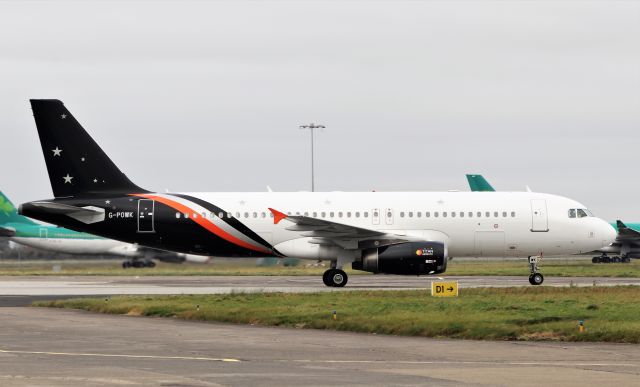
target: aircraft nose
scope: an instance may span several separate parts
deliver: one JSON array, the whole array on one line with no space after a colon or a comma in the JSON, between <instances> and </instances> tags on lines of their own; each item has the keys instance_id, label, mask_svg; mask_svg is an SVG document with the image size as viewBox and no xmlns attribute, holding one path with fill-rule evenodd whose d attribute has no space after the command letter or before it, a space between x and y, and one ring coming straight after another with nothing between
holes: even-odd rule
<instances>
[{"instance_id":1,"label":"aircraft nose","mask_svg":"<svg viewBox=\"0 0 640 387\"><path fill-rule=\"evenodd\" d=\"M606 245L610 245L611 244L615 241L617 236L617 232L613 226L606 222L607 221L602 220L601 223L601 230L602 228L601 234L603 237L603 241Z\"/></svg>"}]
</instances>

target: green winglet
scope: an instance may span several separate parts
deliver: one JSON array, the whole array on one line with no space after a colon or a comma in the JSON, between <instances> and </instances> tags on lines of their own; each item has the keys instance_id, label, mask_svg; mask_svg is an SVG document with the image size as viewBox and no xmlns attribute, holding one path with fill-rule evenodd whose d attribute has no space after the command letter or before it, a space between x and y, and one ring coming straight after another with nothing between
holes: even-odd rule
<instances>
[{"instance_id":1,"label":"green winglet","mask_svg":"<svg viewBox=\"0 0 640 387\"><path fill-rule=\"evenodd\" d=\"M487 181L482 175L470 174L466 175L471 191L474 192L494 192L495 190Z\"/></svg>"}]
</instances>

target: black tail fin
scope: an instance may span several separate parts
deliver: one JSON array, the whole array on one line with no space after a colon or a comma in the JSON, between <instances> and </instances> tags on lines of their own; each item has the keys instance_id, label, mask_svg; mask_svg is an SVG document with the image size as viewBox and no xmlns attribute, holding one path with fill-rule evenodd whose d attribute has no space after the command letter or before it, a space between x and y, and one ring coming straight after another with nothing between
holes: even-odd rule
<instances>
[{"instance_id":1,"label":"black tail fin","mask_svg":"<svg viewBox=\"0 0 640 387\"><path fill-rule=\"evenodd\" d=\"M55 198L77 196L84 194L131 193L145 191L131 182L109 158L59 100L30 100L50 180Z\"/></svg>"}]
</instances>

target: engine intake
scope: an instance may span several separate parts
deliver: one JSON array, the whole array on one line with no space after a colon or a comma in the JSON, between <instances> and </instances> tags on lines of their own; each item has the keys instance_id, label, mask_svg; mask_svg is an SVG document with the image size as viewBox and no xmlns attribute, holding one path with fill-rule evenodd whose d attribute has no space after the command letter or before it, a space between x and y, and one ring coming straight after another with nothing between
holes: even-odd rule
<instances>
[{"instance_id":1,"label":"engine intake","mask_svg":"<svg viewBox=\"0 0 640 387\"><path fill-rule=\"evenodd\" d=\"M420 275L437 274L445 272L447 263L447 250L445 244L441 242L411 242L363 250L361 261L357 261L352 264L353 269L376 273L396 274L405 275Z\"/></svg>"}]
</instances>

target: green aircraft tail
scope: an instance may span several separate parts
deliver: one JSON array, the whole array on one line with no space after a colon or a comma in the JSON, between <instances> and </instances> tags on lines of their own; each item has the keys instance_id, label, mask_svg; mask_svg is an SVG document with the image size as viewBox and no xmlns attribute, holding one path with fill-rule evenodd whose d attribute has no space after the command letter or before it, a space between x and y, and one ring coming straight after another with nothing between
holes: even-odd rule
<instances>
[{"instance_id":1,"label":"green aircraft tail","mask_svg":"<svg viewBox=\"0 0 640 387\"><path fill-rule=\"evenodd\" d=\"M466 175L471 191L476 192L491 192L496 191L486 180L482 175L468 174Z\"/></svg>"},{"instance_id":2,"label":"green aircraft tail","mask_svg":"<svg viewBox=\"0 0 640 387\"><path fill-rule=\"evenodd\" d=\"M18 214L17 209L9 199L0 191L0 224L15 223L19 223L33 225L38 224L28 218Z\"/></svg>"}]
</instances>

